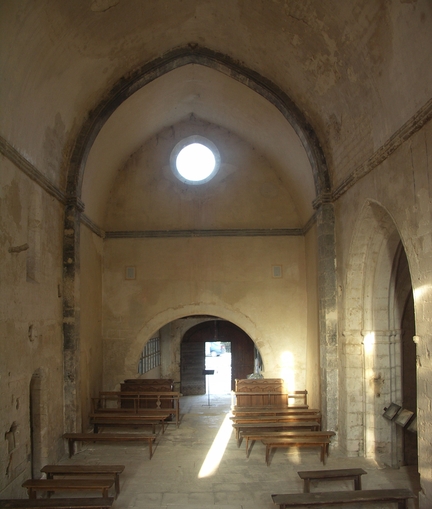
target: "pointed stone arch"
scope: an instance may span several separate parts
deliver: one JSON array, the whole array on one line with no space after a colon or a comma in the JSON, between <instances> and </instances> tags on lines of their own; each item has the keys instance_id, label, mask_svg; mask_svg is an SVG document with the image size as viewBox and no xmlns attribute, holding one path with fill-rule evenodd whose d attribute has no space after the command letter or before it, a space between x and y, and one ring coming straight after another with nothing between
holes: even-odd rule
<instances>
[{"instance_id":1,"label":"pointed stone arch","mask_svg":"<svg viewBox=\"0 0 432 509\"><path fill-rule=\"evenodd\" d=\"M73 143L68 168L63 251L64 278L63 309L63 338L65 424L67 431L75 431L79 426L81 408L78 400L80 379L79 359L80 343L80 224L84 207L81 197L83 179L88 156L95 140L103 126L114 111L135 92L159 77L177 68L190 64L202 65L218 71L243 84L263 97L278 109L296 133L308 157L314 180L316 199L313 205L316 211L319 249L326 254L320 262L319 298L320 302L320 334L323 384L322 389L323 413L333 417L327 421L329 426L336 426L338 393L336 373L329 374L336 361L337 338L334 222L333 206L330 202L331 186L326 160L317 135L305 116L287 94L271 81L228 56L193 44L172 51L143 65L124 76L107 91L99 102L89 113ZM125 362L127 374L135 362L127 355Z\"/></svg>"},{"instance_id":2,"label":"pointed stone arch","mask_svg":"<svg viewBox=\"0 0 432 509\"><path fill-rule=\"evenodd\" d=\"M107 120L116 109L135 92L161 76L177 68L190 64L202 65L218 71L243 84L263 97L276 107L291 125L299 138L306 152L312 169L315 185L316 195L320 196L330 192L330 179L324 155L316 133L304 115L290 97L275 84L255 71L243 65L226 55L195 45L188 46L174 50L139 67L117 81L92 110L83 124L74 143L69 163L67 183L67 194L72 201L81 198L81 190L86 163L92 146L98 134Z\"/></svg>"}]
</instances>

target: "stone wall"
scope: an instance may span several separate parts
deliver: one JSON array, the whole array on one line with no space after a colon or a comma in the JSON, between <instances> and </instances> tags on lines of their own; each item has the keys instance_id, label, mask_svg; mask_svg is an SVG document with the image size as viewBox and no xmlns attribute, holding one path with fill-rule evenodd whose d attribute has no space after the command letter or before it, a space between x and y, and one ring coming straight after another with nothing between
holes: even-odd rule
<instances>
[{"instance_id":1,"label":"stone wall","mask_svg":"<svg viewBox=\"0 0 432 509\"><path fill-rule=\"evenodd\" d=\"M0 192L1 242L3 247L0 252L0 347L0 436L0 463L3 467L0 479L0 488L3 498L22 495L21 482L32 475L32 461L36 476L42 462L57 462L64 450L61 435L63 428L62 301L62 273L60 264L62 249L63 219L63 205L52 197L20 171L7 159L0 155ZM30 421L33 425L33 442L35 446L32 452L30 436Z\"/></svg>"},{"instance_id":2,"label":"stone wall","mask_svg":"<svg viewBox=\"0 0 432 509\"><path fill-rule=\"evenodd\" d=\"M395 244L399 238L407 255L413 290L416 321L417 365L418 392L417 397L419 466L423 489L428 497L432 498L432 472L430 464L432 453L430 442L432 417L430 399L432 379L432 366L429 353L432 342L431 314L432 260L430 255L432 243L432 223L430 174L432 146L432 125L430 122L401 144L381 163L360 179L336 203L336 222L338 277L340 290L339 309L342 327L340 354L343 364L341 420L346 449L349 454L363 454L368 445L363 442L369 431L377 435L374 454L386 461L397 461L397 452L391 451L397 444L397 433L392 424L383 421L381 410L391 402L386 399L402 397L397 386L400 368L398 337L400 325L393 320L396 313L391 297L392 260L395 255ZM388 364L379 366L378 353L367 376L367 348L384 348ZM381 390L368 383L368 378L382 377ZM385 434L387 438L383 441L390 449L380 449L380 442ZM376 422L372 430L367 420ZM371 333L375 339L370 342ZM368 411L364 415L365 404Z\"/></svg>"}]
</instances>

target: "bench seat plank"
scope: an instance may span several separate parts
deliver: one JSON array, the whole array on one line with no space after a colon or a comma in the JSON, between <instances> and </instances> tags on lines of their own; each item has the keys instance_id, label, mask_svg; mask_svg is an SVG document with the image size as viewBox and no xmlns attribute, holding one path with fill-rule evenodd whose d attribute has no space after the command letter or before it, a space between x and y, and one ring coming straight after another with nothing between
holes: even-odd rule
<instances>
[{"instance_id":1,"label":"bench seat plank","mask_svg":"<svg viewBox=\"0 0 432 509\"><path fill-rule=\"evenodd\" d=\"M90 414L90 422L93 426L94 433L99 433L99 427L108 426L152 426L152 432L154 435L156 426L160 424L163 434L165 430L165 422L170 416L170 414L165 413L158 416L154 415L151 416L138 414L108 413L108 414L97 413L95 414Z\"/></svg>"},{"instance_id":2,"label":"bench seat plank","mask_svg":"<svg viewBox=\"0 0 432 509\"><path fill-rule=\"evenodd\" d=\"M156 438L156 436L152 435L133 433L65 433L62 437L68 440L69 453L69 457L72 457L74 453L74 441L89 442L119 442L140 441L147 442L149 447L149 457L152 458L152 445Z\"/></svg>"},{"instance_id":3,"label":"bench seat plank","mask_svg":"<svg viewBox=\"0 0 432 509\"><path fill-rule=\"evenodd\" d=\"M302 447L320 447L321 451L320 458L322 463L325 464L326 457L328 454L328 449L330 441L330 437L324 436L319 436L315 437L295 437L263 439L262 441L266 446L266 462L268 466L272 449L277 448Z\"/></svg>"},{"instance_id":4,"label":"bench seat plank","mask_svg":"<svg viewBox=\"0 0 432 509\"><path fill-rule=\"evenodd\" d=\"M29 498L36 498L37 491L55 492L58 491L73 491L77 490L79 491L92 490L101 491L102 498L108 498L108 490L114 485L114 479L102 478L100 479L27 479L22 485L22 487L26 488L28 493Z\"/></svg>"},{"instance_id":5,"label":"bench seat plank","mask_svg":"<svg viewBox=\"0 0 432 509\"><path fill-rule=\"evenodd\" d=\"M41 470L41 472L45 473L48 479L53 479L56 475L67 476L71 475L74 476L84 476L99 475L112 476L114 480L116 493L116 499L120 491L119 475L124 471L125 467L124 465L76 465L78 464L70 465L55 465L45 465Z\"/></svg>"},{"instance_id":6,"label":"bench seat plank","mask_svg":"<svg viewBox=\"0 0 432 509\"><path fill-rule=\"evenodd\" d=\"M290 438L297 438L302 439L307 437L312 438L322 437L329 438L335 435L335 431L306 431L302 430L292 431L287 431L265 431L251 432L249 431L241 432L241 436L246 440L246 456L249 457L249 442L259 440L283 439Z\"/></svg>"},{"instance_id":7,"label":"bench seat plank","mask_svg":"<svg viewBox=\"0 0 432 509\"><path fill-rule=\"evenodd\" d=\"M293 415L300 414L307 415L314 414L320 414L320 410L316 409L312 409L300 406L286 407L262 407L259 406L255 407L234 407L231 411L234 416L264 415Z\"/></svg>"},{"instance_id":8,"label":"bench seat plank","mask_svg":"<svg viewBox=\"0 0 432 509\"><path fill-rule=\"evenodd\" d=\"M230 419L233 424L261 423L271 423L294 422L315 422L321 427L321 415L315 414L306 415L300 414L294 414L292 415L273 415L239 416L231 416Z\"/></svg>"},{"instance_id":9,"label":"bench seat plank","mask_svg":"<svg viewBox=\"0 0 432 509\"><path fill-rule=\"evenodd\" d=\"M272 495L272 499L275 504L279 505L280 509L292 507L300 508L301 507L311 507L316 506L323 507L327 505L380 502L394 502L398 503L398 508L403 509L407 508L407 500L415 497L411 490L405 489L383 489L381 490L370 490L348 491L312 493L290 494L276 494Z\"/></svg>"},{"instance_id":10,"label":"bench seat plank","mask_svg":"<svg viewBox=\"0 0 432 509\"><path fill-rule=\"evenodd\" d=\"M305 471L298 471L299 477L304 480L304 493L310 493L310 482L314 480L317 481L322 480L326 481L349 480L354 480L354 490L361 490L361 476L368 473L366 471L360 468L354 468L350 469L323 470Z\"/></svg>"},{"instance_id":11,"label":"bench seat plank","mask_svg":"<svg viewBox=\"0 0 432 509\"><path fill-rule=\"evenodd\" d=\"M286 422L259 422L233 423L232 426L234 429L238 447L241 445L242 438L241 434L242 432L265 431L281 431L297 429L309 430L314 431L318 431L320 427L319 423L316 421L288 421Z\"/></svg>"},{"instance_id":12,"label":"bench seat plank","mask_svg":"<svg viewBox=\"0 0 432 509\"><path fill-rule=\"evenodd\" d=\"M89 498L70 498L38 499L4 499L0 500L0 509L37 509L41 508L60 509L109 509L112 505L114 501L113 497L104 498L94 497Z\"/></svg>"}]
</instances>

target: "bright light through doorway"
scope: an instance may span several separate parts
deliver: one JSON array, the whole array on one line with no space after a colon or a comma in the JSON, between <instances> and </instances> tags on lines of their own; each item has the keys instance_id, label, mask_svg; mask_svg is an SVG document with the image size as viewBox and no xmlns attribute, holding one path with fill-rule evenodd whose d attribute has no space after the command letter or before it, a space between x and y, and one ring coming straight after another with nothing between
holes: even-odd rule
<instances>
[{"instance_id":1,"label":"bright light through doorway","mask_svg":"<svg viewBox=\"0 0 432 509\"><path fill-rule=\"evenodd\" d=\"M179 174L187 180L193 182L199 182L209 177L215 169L216 161L214 154L208 147L200 143L191 143L182 149L177 156L176 165Z\"/></svg>"},{"instance_id":2,"label":"bright light through doorway","mask_svg":"<svg viewBox=\"0 0 432 509\"><path fill-rule=\"evenodd\" d=\"M231 391L231 378L232 374L231 357L230 348L222 347L220 342L206 342L205 347L206 356L205 359L205 370L214 370L214 375L206 375L206 394L229 394Z\"/></svg>"}]
</instances>

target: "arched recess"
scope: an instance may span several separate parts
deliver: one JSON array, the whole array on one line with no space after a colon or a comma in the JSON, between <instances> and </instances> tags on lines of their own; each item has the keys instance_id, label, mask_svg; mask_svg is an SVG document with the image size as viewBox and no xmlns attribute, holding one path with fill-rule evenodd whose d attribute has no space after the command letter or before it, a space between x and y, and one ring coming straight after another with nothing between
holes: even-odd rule
<instances>
[{"instance_id":1,"label":"arched recess","mask_svg":"<svg viewBox=\"0 0 432 509\"><path fill-rule=\"evenodd\" d=\"M118 359L121 364L118 368L118 372L125 378L133 378L137 376L137 365L140 354L146 342L158 331L167 324L174 321L182 318L194 316L217 317L231 323L243 331L253 341L260 353L264 366L266 365L266 360L271 358L272 353L271 346L263 339L263 335L254 322L248 317L238 311L220 306L205 304L195 304L172 309L168 309L149 320L141 329L135 338L124 351L121 359ZM108 382L107 386L113 388L123 380L118 379ZM104 380L110 380L111 373L104 373Z\"/></svg>"},{"instance_id":2,"label":"arched recess","mask_svg":"<svg viewBox=\"0 0 432 509\"><path fill-rule=\"evenodd\" d=\"M31 379L29 389L30 440L32 478L37 478L41 477L41 469L47 461L48 455L48 444L44 443L44 439L48 425L47 404L46 398L47 390L45 386L45 376L42 370L39 369L34 372Z\"/></svg>"},{"instance_id":3,"label":"arched recess","mask_svg":"<svg viewBox=\"0 0 432 509\"><path fill-rule=\"evenodd\" d=\"M403 405L402 374L401 331L403 310L411 284L410 280L407 288L408 264L404 266L404 274L400 268L400 260L404 254L402 242L394 221L386 210L377 202L367 201L359 216L352 241L346 275L345 302L345 320L344 341L342 345L341 421L340 442L349 455L364 455L397 468L403 461L401 428L382 417L384 409L392 402Z\"/></svg>"},{"instance_id":4,"label":"arched recess","mask_svg":"<svg viewBox=\"0 0 432 509\"><path fill-rule=\"evenodd\" d=\"M205 365L205 355L204 346L206 342L216 341L231 342L232 365L231 382L231 390L234 390L234 382L236 378L244 378L254 372L255 356L255 350L253 341L244 331L235 325L224 320L207 320L192 327L183 335L181 346L180 365L181 381L181 392L186 395L199 394L206 394L205 376L203 372Z\"/></svg>"}]
</instances>

